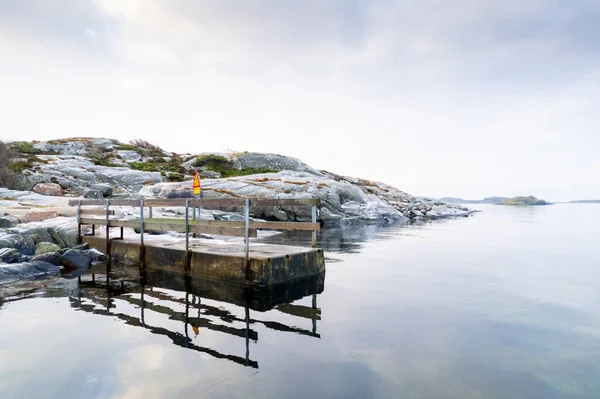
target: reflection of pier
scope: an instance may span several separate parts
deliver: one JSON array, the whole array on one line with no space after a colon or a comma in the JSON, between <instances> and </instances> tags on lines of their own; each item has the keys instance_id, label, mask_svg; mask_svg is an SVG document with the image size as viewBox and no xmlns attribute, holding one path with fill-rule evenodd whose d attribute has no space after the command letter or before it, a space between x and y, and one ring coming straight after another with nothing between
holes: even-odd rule
<instances>
[{"instance_id":1,"label":"reflection of pier","mask_svg":"<svg viewBox=\"0 0 600 399\"><path fill-rule=\"evenodd\" d=\"M80 281L80 297L70 297L71 306L94 314L116 317L129 325L145 328L154 334L166 336L176 345L210 355L216 358L226 359L242 365L258 368L258 362L250 359L250 341L258 342L259 335L252 325L283 332L289 332L312 337L321 338L317 331L317 321L321 319L321 313L317 306L317 295L323 291L324 283L324 274L299 280L291 284L265 289L259 289L191 278L158 271L144 275L145 286L120 283L118 288L109 280L101 283L94 279L90 281ZM201 329L246 339L246 356L226 355L214 349L195 344L190 336L190 329L197 337ZM312 320L312 329L308 330L288 325L275 321L263 320L251 317L250 310L263 312L272 309L296 317ZM161 325L151 325L146 322L149 312L166 316L168 320L183 323L183 332L178 332ZM230 303L244 308L244 317L237 316L220 307L202 303L202 298ZM288 303L307 296L312 296L312 307ZM163 289L178 291L185 296L179 297ZM231 324L243 324L242 328Z\"/></svg>"}]
</instances>

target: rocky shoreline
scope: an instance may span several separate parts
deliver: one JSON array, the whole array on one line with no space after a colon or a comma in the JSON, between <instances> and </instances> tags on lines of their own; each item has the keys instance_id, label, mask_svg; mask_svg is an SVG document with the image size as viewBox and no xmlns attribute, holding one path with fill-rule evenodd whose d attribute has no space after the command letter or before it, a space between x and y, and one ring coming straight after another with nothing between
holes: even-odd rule
<instances>
[{"instance_id":1,"label":"rocky shoreline","mask_svg":"<svg viewBox=\"0 0 600 399\"><path fill-rule=\"evenodd\" d=\"M306 198L317 198L321 200L320 219L326 225L365 223L406 223L472 215L473 211L461 205L447 204L435 199L413 196L386 184L317 170L295 158L274 154L250 153L222 154L177 154L163 151L155 147L148 149L108 139L88 139L83 138L40 142L12 144L13 151L25 151L17 155L14 162L19 164L20 183L23 189L49 196L67 196L91 198L191 197L190 180L194 171L198 170L202 177L203 198L261 197L293 199ZM254 216L270 220L305 220L310 216L304 211L290 208L258 210Z\"/></svg>"},{"instance_id":2,"label":"rocky shoreline","mask_svg":"<svg viewBox=\"0 0 600 399\"><path fill-rule=\"evenodd\" d=\"M439 219L471 216L474 211L459 205L447 204L433 199L413 196L386 184L317 170L294 158L273 154L249 153L223 154L177 154L163 151L156 146L124 144L116 140L79 138L41 142L8 144L12 152L11 168L17 175L21 190L0 189L0 262L20 267L0 266L0 283L26 277L56 274L59 267L72 268L87 267L91 262L101 260L101 254L76 245L77 226L73 208L66 207L67 200L74 198L191 198L191 179L195 170L200 171L203 198L228 198L261 197L284 199L320 198L319 221L325 226L353 226L359 224L418 223ZM253 209L252 217L261 219L283 221L310 221L310 209L290 207ZM212 220L229 219L238 216L224 212L205 210L201 218ZM156 213L172 217L183 216L179 209L156 209Z\"/></svg>"}]
</instances>

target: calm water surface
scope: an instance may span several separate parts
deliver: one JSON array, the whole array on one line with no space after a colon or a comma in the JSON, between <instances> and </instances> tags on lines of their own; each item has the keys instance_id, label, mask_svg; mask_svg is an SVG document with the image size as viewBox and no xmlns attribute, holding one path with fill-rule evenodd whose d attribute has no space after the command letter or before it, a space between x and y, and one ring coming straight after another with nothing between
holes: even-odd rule
<instances>
[{"instance_id":1,"label":"calm water surface","mask_svg":"<svg viewBox=\"0 0 600 399\"><path fill-rule=\"evenodd\" d=\"M488 206L473 218L394 228L367 227L323 232L321 239L328 258L326 279L303 291L304 297L264 312L256 301L247 306L189 295L178 289L125 286L122 294L109 299L100 284L78 287L75 279L26 298L0 304L0 398L234 398L509 398L600 398L600 204L557 205L548 207L521 208ZM304 240L292 235L275 239L293 242Z\"/></svg>"}]
</instances>

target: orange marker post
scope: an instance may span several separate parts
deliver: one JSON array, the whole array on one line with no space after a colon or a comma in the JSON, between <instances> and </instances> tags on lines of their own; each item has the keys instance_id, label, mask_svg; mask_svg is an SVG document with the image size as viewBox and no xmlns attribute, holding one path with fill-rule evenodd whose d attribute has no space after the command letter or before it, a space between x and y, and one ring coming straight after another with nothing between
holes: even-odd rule
<instances>
[{"instance_id":1,"label":"orange marker post","mask_svg":"<svg viewBox=\"0 0 600 399\"><path fill-rule=\"evenodd\" d=\"M201 191L200 179L199 178L198 172L196 172L194 177L193 184L193 194L195 195L199 195Z\"/></svg>"}]
</instances>

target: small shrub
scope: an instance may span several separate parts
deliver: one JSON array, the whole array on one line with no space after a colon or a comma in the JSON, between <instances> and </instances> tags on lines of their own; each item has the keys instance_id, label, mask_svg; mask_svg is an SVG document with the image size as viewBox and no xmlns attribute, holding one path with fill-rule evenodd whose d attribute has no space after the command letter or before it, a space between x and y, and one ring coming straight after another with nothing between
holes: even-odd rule
<instances>
[{"instance_id":1,"label":"small shrub","mask_svg":"<svg viewBox=\"0 0 600 399\"><path fill-rule=\"evenodd\" d=\"M11 163L10 158L14 155L6 146L1 140L0 142L0 187L5 187L10 189L14 189L18 188L18 181L17 177L11 169Z\"/></svg>"},{"instance_id":2,"label":"small shrub","mask_svg":"<svg viewBox=\"0 0 600 399\"><path fill-rule=\"evenodd\" d=\"M41 152L42 151L34 147L31 143L27 142L15 142L10 144L10 148L13 152L17 152L27 154L40 154Z\"/></svg>"},{"instance_id":3,"label":"small shrub","mask_svg":"<svg viewBox=\"0 0 600 399\"><path fill-rule=\"evenodd\" d=\"M141 148L137 147L133 145L127 144L121 144L115 147L118 150L123 150L134 151L140 154L140 155L144 155L145 153L145 151Z\"/></svg>"},{"instance_id":4,"label":"small shrub","mask_svg":"<svg viewBox=\"0 0 600 399\"><path fill-rule=\"evenodd\" d=\"M15 161L17 162L12 162L8 165L8 169L13 173L20 173L25 170L33 167L33 165L28 162L24 161Z\"/></svg>"},{"instance_id":5,"label":"small shrub","mask_svg":"<svg viewBox=\"0 0 600 399\"><path fill-rule=\"evenodd\" d=\"M184 177L184 175L179 173L169 173L167 177L167 180L170 182L179 182L183 181Z\"/></svg>"},{"instance_id":6,"label":"small shrub","mask_svg":"<svg viewBox=\"0 0 600 399\"><path fill-rule=\"evenodd\" d=\"M109 156L102 154L98 154L90 157L90 160L96 165L110 167L120 166L119 165L112 163Z\"/></svg>"},{"instance_id":7,"label":"small shrub","mask_svg":"<svg viewBox=\"0 0 600 399\"><path fill-rule=\"evenodd\" d=\"M206 154L197 158L192 166L199 167L218 164L225 165L231 165L229 159L223 156L215 154Z\"/></svg>"},{"instance_id":8,"label":"small shrub","mask_svg":"<svg viewBox=\"0 0 600 399\"><path fill-rule=\"evenodd\" d=\"M137 170L143 171L156 172L157 170L157 166L155 163L139 162L130 162L129 164L132 169Z\"/></svg>"}]
</instances>

